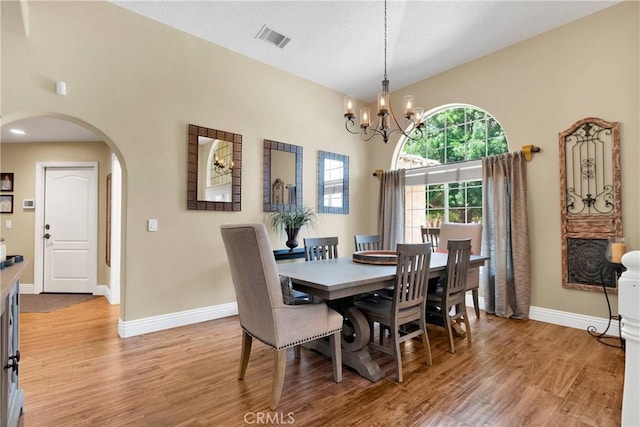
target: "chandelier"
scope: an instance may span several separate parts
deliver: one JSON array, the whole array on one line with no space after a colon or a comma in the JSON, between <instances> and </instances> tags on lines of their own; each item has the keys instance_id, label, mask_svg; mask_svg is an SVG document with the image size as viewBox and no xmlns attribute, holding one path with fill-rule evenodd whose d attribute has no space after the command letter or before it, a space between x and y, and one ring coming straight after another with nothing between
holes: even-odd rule
<instances>
[{"instance_id":1,"label":"chandelier","mask_svg":"<svg viewBox=\"0 0 640 427\"><path fill-rule=\"evenodd\" d=\"M422 129L424 125L421 121L423 112L423 108L414 106L414 97L411 95L404 96L402 100L404 118L409 122L405 131L400 126L391 107L389 96L389 81L387 77L387 1L384 2L384 80L382 80L382 92L378 93L378 122L375 127L371 127L371 122L370 107L364 107L360 108L360 130L352 130L351 128L356 126L354 110L354 101L352 97L346 96L344 100L345 114L344 112L346 130L353 134L360 133L362 141L370 141L375 135L380 135L385 143L387 143L391 134L399 133L412 140L419 140L422 136ZM392 119L396 128L391 128L391 123ZM415 136L409 136L415 131Z\"/></svg>"},{"instance_id":2,"label":"chandelier","mask_svg":"<svg viewBox=\"0 0 640 427\"><path fill-rule=\"evenodd\" d=\"M232 161L230 164L226 164L225 161L220 159L216 156L215 157L213 167L216 173L220 175L225 175L231 173L234 165Z\"/></svg>"}]
</instances>

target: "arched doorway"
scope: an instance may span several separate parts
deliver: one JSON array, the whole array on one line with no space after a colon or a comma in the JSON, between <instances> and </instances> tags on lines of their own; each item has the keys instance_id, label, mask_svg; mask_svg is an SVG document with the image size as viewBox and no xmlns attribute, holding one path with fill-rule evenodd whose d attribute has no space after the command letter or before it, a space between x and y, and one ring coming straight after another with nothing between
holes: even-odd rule
<instances>
[{"instance_id":1,"label":"arched doorway","mask_svg":"<svg viewBox=\"0 0 640 427\"><path fill-rule=\"evenodd\" d=\"M42 173L47 166L83 162L96 162L100 156L98 179L99 207L97 240L98 248L98 277L94 294L105 295L111 304L121 304L123 260L121 255L124 242L122 235L124 220L124 204L121 197L126 181L126 170L122 156L116 145L108 136L92 125L73 117L54 113L50 114L17 114L5 116L2 125L2 170L14 169L21 171L16 176L14 196L16 209L11 216L2 219L3 234L11 234L15 241L31 242L32 246L22 242L19 250L29 256L33 263L32 281L24 281L26 287L20 293L34 293L42 289L43 264L41 230L43 224L42 211L39 201L42 196ZM22 200L31 200L35 201L33 209L22 209ZM6 230L7 222L20 226ZM29 233L27 224L31 224Z\"/></svg>"}]
</instances>

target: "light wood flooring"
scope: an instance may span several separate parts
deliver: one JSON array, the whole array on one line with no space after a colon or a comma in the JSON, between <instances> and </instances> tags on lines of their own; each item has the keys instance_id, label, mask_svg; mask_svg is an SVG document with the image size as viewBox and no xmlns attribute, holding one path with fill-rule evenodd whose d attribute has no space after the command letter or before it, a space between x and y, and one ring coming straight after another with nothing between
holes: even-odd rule
<instances>
[{"instance_id":1,"label":"light wood flooring","mask_svg":"<svg viewBox=\"0 0 640 427\"><path fill-rule=\"evenodd\" d=\"M289 353L283 394L278 411L269 411L273 352L256 340L245 380L236 380L241 338L237 316L125 339L117 337L118 306L110 306L103 297L51 313L21 313L20 383L25 392L25 411L19 424L24 427L87 426L239 426L247 425L362 426L616 426L620 424L625 352L599 343L584 331L533 321L511 321L482 314L480 321L471 316L473 343L469 346L464 339L456 339L456 354L450 354L442 328L429 327L434 365L423 365L420 341L408 342L403 347L405 383L396 383L392 358L379 352L372 354L388 376L374 385L346 367L342 384L332 382L331 360L304 348L298 361Z\"/></svg>"}]
</instances>

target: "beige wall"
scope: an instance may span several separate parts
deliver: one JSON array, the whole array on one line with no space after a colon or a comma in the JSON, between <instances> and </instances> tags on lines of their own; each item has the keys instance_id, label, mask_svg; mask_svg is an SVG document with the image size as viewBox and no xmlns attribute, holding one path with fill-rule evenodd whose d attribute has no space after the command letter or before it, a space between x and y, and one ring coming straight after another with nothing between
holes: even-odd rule
<instances>
[{"instance_id":1,"label":"beige wall","mask_svg":"<svg viewBox=\"0 0 640 427\"><path fill-rule=\"evenodd\" d=\"M30 37L21 34L15 4L2 2L2 114L4 123L43 112L65 116L93 127L120 157L124 175L123 319L130 320L229 302L235 300L218 226L230 222L262 221L262 140L269 139L304 146L304 204L316 207L316 154L321 149L351 156L350 215L321 215L317 229L302 235L338 235L342 254L351 253L353 234L375 232L378 181L370 176L373 169L390 167L395 145L361 141L345 132L342 120L342 94L315 85L108 4L97 2L30 2ZM468 103L486 109L500 121L514 150L525 144L536 144L544 150L529 165L533 277L532 302L535 306L604 317L606 312L601 294L561 288L557 134L582 117L593 116L621 122L624 226L626 234L640 247L638 213L638 115L638 2L627 2L394 93L396 103L409 92L427 109L450 103ZM186 211L186 136L189 123L243 134L242 211L234 214ZM55 96L55 79L67 81L68 96ZM147 218L159 219L159 233L145 232ZM284 247L282 239L272 235L274 247Z\"/></svg>"},{"instance_id":2,"label":"beige wall","mask_svg":"<svg viewBox=\"0 0 640 427\"><path fill-rule=\"evenodd\" d=\"M111 152L103 142L58 142L54 143L33 143L3 144L0 148L0 161L3 170L14 172L15 187L14 192L14 214L0 214L0 222L2 235L6 240L8 251L14 254L22 254L31 260L31 265L25 272L21 278L21 284L34 284L34 258L35 226L35 210L22 209L22 199L35 199L35 174L37 162L82 162L93 161L98 162L98 178L99 182L98 205L98 284L109 286L109 268L106 264L105 256L106 240L106 177L111 171ZM4 223L7 219L12 221L12 229L4 229Z\"/></svg>"},{"instance_id":3,"label":"beige wall","mask_svg":"<svg viewBox=\"0 0 640 427\"><path fill-rule=\"evenodd\" d=\"M93 127L118 155L124 171L124 240L121 318L131 320L231 302L236 300L219 231L220 224L235 222L263 222L262 201L262 154L264 138L304 146L303 191L305 204L316 208L316 156L319 149L337 152L358 160L351 164L351 182L355 189L374 181L369 172L369 145L344 131L342 119L342 95L159 24L105 2L29 2L30 37L22 35L17 4L2 1L2 124L43 113L58 115ZM242 212L186 211L187 151L187 129L188 123L243 134ZM350 215L320 215L317 228L300 235L338 235L342 254L351 253L354 233L374 232L375 223L370 222L368 192L352 192ZM55 95L55 80L67 81L67 97ZM160 231L151 234L145 230L148 218L158 218ZM272 244L283 249L284 240L273 235Z\"/></svg>"},{"instance_id":4,"label":"beige wall","mask_svg":"<svg viewBox=\"0 0 640 427\"><path fill-rule=\"evenodd\" d=\"M580 119L593 116L621 123L623 228L625 235L631 237L631 249L640 249L639 196L640 169L639 122L640 113L639 24L639 2L626 2L508 48L394 93L394 101L399 103L403 95L410 94L427 110L451 103L466 103L485 109L500 122L506 133L511 150L518 150L522 145L535 144L543 149L527 166L530 239L532 255L532 306L602 317L608 316L602 293L561 288L559 159L558 134ZM396 144L390 144L375 151L373 167L389 169ZM618 297L612 296L615 313Z\"/></svg>"}]
</instances>

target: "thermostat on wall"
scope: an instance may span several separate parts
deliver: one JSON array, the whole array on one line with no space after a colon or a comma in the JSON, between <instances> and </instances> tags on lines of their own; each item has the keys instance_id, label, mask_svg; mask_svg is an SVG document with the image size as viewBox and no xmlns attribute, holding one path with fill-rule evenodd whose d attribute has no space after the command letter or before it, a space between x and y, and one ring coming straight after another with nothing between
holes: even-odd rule
<instances>
[{"instance_id":1,"label":"thermostat on wall","mask_svg":"<svg viewBox=\"0 0 640 427\"><path fill-rule=\"evenodd\" d=\"M23 199L23 209L35 209L35 200L33 199Z\"/></svg>"}]
</instances>

